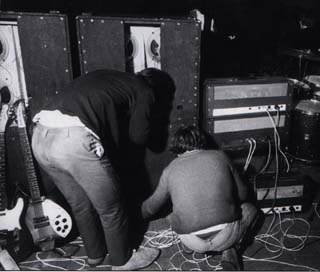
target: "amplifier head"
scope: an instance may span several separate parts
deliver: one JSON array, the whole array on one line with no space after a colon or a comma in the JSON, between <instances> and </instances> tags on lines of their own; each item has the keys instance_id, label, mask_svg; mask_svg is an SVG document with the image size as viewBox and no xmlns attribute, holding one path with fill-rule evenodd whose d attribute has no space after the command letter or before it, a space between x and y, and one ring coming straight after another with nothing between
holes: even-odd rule
<instances>
[{"instance_id":1,"label":"amplifier head","mask_svg":"<svg viewBox=\"0 0 320 272\"><path fill-rule=\"evenodd\" d=\"M276 127L280 135L282 144L286 147L288 142L290 119L290 114L292 106L292 89L289 81L284 78L264 78L245 80L230 78L232 79L209 79L204 82L204 107L203 111L204 121L203 126L205 131L213 137L219 147L225 150L244 149L248 147L248 143L247 139L254 139L257 143L257 149L259 143L266 143L273 140L274 134L274 130Z\"/></svg>"},{"instance_id":2,"label":"amplifier head","mask_svg":"<svg viewBox=\"0 0 320 272\"><path fill-rule=\"evenodd\" d=\"M298 171L293 171L286 174L283 174L279 176L276 183L276 172L270 172L259 176L253 180L257 206L261 208L265 213L269 213L273 208L274 211L283 213L295 211L300 211L304 210L310 206L314 198L317 191L317 186L310 176L302 174Z\"/></svg>"}]
</instances>

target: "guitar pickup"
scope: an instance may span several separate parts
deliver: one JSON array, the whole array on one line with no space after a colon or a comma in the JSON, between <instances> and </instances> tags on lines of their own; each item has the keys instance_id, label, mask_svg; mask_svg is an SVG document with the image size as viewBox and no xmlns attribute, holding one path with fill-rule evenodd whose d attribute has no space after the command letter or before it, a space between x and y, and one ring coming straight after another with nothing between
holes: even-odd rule
<instances>
[{"instance_id":1,"label":"guitar pickup","mask_svg":"<svg viewBox=\"0 0 320 272\"><path fill-rule=\"evenodd\" d=\"M35 224L44 222L49 221L49 220L48 216L42 216L40 217L34 217L33 220L34 225Z\"/></svg>"},{"instance_id":2,"label":"guitar pickup","mask_svg":"<svg viewBox=\"0 0 320 272\"><path fill-rule=\"evenodd\" d=\"M34 217L33 220L34 227L38 229L39 228L45 227L50 225L49 218L47 216L44 216L40 217Z\"/></svg>"},{"instance_id":3,"label":"guitar pickup","mask_svg":"<svg viewBox=\"0 0 320 272\"><path fill-rule=\"evenodd\" d=\"M37 229L45 227L50 225L50 223L48 222L42 222L44 223L40 223L34 224L34 228Z\"/></svg>"},{"instance_id":4,"label":"guitar pickup","mask_svg":"<svg viewBox=\"0 0 320 272\"><path fill-rule=\"evenodd\" d=\"M49 217L47 216L43 216L39 217L34 217L33 219L33 223L35 227L35 228L39 228L47 226L50 224L49 221Z\"/></svg>"}]
</instances>

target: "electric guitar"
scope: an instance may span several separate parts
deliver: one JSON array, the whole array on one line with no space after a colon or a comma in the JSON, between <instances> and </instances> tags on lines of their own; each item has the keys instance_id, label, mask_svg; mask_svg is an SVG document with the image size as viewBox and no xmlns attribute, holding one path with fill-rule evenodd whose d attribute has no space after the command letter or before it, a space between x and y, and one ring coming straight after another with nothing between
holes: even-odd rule
<instances>
[{"instance_id":1,"label":"electric guitar","mask_svg":"<svg viewBox=\"0 0 320 272\"><path fill-rule=\"evenodd\" d=\"M29 190L30 192L30 199L26 214L26 224L32 236L34 244L40 247L41 251L48 251L54 249L55 239L60 237L65 238L70 233L72 226L72 220L69 214L60 206L51 200L41 195L34 163L32 152L29 141L28 136L25 118L25 107L24 100L20 99L15 102L14 106L16 109L16 123L18 127L20 143L25 166Z\"/></svg>"},{"instance_id":2,"label":"electric guitar","mask_svg":"<svg viewBox=\"0 0 320 272\"><path fill-rule=\"evenodd\" d=\"M0 116L0 230L13 231L17 229L21 229L20 220L24 204L23 199L18 197L15 207L9 210L8 208L8 204L6 188L6 162L5 153L5 130L8 118L8 110L9 108L7 104L3 104L1 109Z\"/></svg>"},{"instance_id":3,"label":"electric guitar","mask_svg":"<svg viewBox=\"0 0 320 272\"><path fill-rule=\"evenodd\" d=\"M20 270L16 263L9 253L6 248L2 246L6 246L12 242L10 238L19 239L19 232L21 229L20 220L24 205L23 198L18 198L14 208L8 210L8 201L6 187L6 157L5 138L5 134L6 126L8 122L8 112L9 108L7 104L1 104L0 121L0 233L4 235L0 240L0 262L2 266L5 270ZM15 235L9 235L13 233Z\"/></svg>"}]
</instances>

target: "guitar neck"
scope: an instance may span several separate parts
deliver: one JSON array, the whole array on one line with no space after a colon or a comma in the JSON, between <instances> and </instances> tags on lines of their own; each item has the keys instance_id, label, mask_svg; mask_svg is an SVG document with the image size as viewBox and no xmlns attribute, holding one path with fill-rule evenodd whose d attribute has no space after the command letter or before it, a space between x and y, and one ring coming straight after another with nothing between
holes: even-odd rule
<instances>
[{"instance_id":1,"label":"guitar neck","mask_svg":"<svg viewBox=\"0 0 320 272\"><path fill-rule=\"evenodd\" d=\"M7 207L7 203L6 184L6 173L5 152L5 136L4 132L0 132L0 211L3 210L5 210Z\"/></svg>"},{"instance_id":2,"label":"guitar neck","mask_svg":"<svg viewBox=\"0 0 320 272\"><path fill-rule=\"evenodd\" d=\"M27 132L26 127L21 127L19 128L20 142L23 154L24 162L28 183L29 188L31 196L31 200L34 202L41 200L41 195L38 183L37 175L35 169L32 153L29 141Z\"/></svg>"}]
</instances>

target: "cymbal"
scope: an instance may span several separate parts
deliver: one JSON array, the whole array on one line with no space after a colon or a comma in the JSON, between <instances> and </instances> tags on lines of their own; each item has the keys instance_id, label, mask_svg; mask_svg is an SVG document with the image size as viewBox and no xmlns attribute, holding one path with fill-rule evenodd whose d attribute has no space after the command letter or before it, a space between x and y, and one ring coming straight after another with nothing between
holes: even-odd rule
<instances>
[{"instance_id":1,"label":"cymbal","mask_svg":"<svg viewBox=\"0 0 320 272\"><path fill-rule=\"evenodd\" d=\"M310 84L314 85L316 87L320 87L320 76L318 75L309 75L305 77L304 80Z\"/></svg>"},{"instance_id":2,"label":"cymbal","mask_svg":"<svg viewBox=\"0 0 320 272\"><path fill-rule=\"evenodd\" d=\"M296 79L290 78L287 79L294 84L296 86L303 87L301 88L307 89L311 89L311 87L306 83L302 81Z\"/></svg>"},{"instance_id":3,"label":"cymbal","mask_svg":"<svg viewBox=\"0 0 320 272\"><path fill-rule=\"evenodd\" d=\"M313 52L309 49L298 49L288 48L290 49L285 49L280 51L280 53L286 55L303 59L314 61L320 61L320 53L317 53Z\"/></svg>"}]
</instances>

